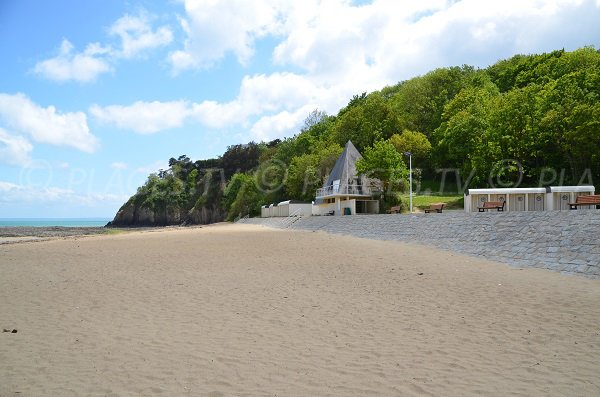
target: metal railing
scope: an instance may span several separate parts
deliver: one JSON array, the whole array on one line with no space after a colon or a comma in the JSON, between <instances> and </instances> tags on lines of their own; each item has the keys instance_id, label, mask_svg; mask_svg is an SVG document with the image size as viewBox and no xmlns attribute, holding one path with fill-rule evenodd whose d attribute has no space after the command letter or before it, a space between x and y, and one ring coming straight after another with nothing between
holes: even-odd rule
<instances>
[{"instance_id":1,"label":"metal railing","mask_svg":"<svg viewBox=\"0 0 600 397\"><path fill-rule=\"evenodd\" d=\"M316 193L316 197L323 197L340 194L338 195L342 195L346 194L351 195L363 195L367 196L372 194L371 190L369 186L361 185L341 185L339 186L333 185L323 188L317 189Z\"/></svg>"},{"instance_id":2,"label":"metal railing","mask_svg":"<svg viewBox=\"0 0 600 397\"><path fill-rule=\"evenodd\" d=\"M301 209L297 209L297 210L293 212L293 213L286 217L281 220L280 225L281 228L288 228L294 223L301 218Z\"/></svg>"},{"instance_id":3,"label":"metal railing","mask_svg":"<svg viewBox=\"0 0 600 397\"><path fill-rule=\"evenodd\" d=\"M244 216L243 217L241 213L236 217L235 217L233 222L236 223L250 218L250 215L248 214Z\"/></svg>"}]
</instances>

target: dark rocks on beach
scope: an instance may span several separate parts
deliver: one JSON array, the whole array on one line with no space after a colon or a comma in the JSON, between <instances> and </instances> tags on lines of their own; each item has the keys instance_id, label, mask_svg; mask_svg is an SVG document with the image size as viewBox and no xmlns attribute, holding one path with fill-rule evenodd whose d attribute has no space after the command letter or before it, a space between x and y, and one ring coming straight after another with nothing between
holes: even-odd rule
<instances>
[{"instance_id":1,"label":"dark rocks on beach","mask_svg":"<svg viewBox=\"0 0 600 397\"><path fill-rule=\"evenodd\" d=\"M0 227L0 237L39 237L43 238L56 237L65 237L86 235L101 234L105 232L104 228L100 227L62 227L58 226L46 227L33 227L11 226Z\"/></svg>"}]
</instances>

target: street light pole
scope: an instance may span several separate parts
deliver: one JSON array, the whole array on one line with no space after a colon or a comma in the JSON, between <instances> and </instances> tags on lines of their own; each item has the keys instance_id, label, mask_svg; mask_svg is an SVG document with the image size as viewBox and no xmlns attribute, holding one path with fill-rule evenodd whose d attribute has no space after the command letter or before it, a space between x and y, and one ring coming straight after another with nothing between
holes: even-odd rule
<instances>
[{"instance_id":1,"label":"street light pole","mask_svg":"<svg viewBox=\"0 0 600 397\"><path fill-rule=\"evenodd\" d=\"M412 188L412 156L411 152L404 152L404 156L405 155L409 157L409 190L410 198L409 196L410 209L410 213L414 212L413 211L413 207L412 203L413 199Z\"/></svg>"}]
</instances>

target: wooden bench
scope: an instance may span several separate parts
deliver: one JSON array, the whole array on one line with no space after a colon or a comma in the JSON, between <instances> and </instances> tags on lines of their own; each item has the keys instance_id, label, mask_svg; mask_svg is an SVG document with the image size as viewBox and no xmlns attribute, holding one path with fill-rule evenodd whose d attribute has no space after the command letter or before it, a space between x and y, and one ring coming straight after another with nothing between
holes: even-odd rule
<instances>
[{"instance_id":1,"label":"wooden bench","mask_svg":"<svg viewBox=\"0 0 600 397\"><path fill-rule=\"evenodd\" d=\"M438 213L442 213L442 211L445 205L445 203L439 203L435 204L431 204L429 207L429 208L424 209L425 214L426 213L429 213L434 211Z\"/></svg>"},{"instance_id":2,"label":"wooden bench","mask_svg":"<svg viewBox=\"0 0 600 397\"><path fill-rule=\"evenodd\" d=\"M569 203L570 209L577 209L578 206L588 206L595 205L597 209L600 209L600 195L581 195L576 197L576 199L575 203Z\"/></svg>"},{"instance_id":3,"label":"wooden bench","mask_svg":"<svg viewBox=\"0 0 600 397\"><path fill-rule=\"evenodd\" d=\"M394 206L389 209L389 210L385 211L390 214L400 214L401 207L399 206Z\"/></svg>"},{"instance_id":4,"label":"wooden bench","mask_svg":"<svg viewBox=\"0 0 600 397\"><path fill-rule=\"evenodd\" d=\"M483 206L479 207L478 208L479 212L484 212L491 209L495 209L498 211L504 211L505 201L488 201L483 203Z\"/></svg>"}]
</instances>

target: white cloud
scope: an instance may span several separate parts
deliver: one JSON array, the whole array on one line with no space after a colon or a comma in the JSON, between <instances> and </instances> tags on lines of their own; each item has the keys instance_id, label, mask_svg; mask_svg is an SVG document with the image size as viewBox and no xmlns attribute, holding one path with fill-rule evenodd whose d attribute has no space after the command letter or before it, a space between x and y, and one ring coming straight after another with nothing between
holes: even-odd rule
<instances>
[{"instance_id":1,"label":"white cloud","mask_svg":"<svg viewBox=\"0 0 600 397\"><path fill-rule=\"evenodd\" d=\"M104 48L97 43L89 44L82 53L73 53L73 46L67 39L63 39L59 53L56 57L51 58L38 62L33 69L33 72L47 79L62 82L72 80L84 83L94 81L101 74L111 71L112 68L103 56L111 49Z\"/></svg>"},{"instance_id":2,"label":"white cloud","mask_svg":"<svg viewBox=\"0 0 600 397\"><path fill-rule=\"evenodd\" d=\"M125 15L113 23L108 30L109 36L118 37L121 42L114 46L104 45L96 42L88 44L83 52L75 52L73 46L69 40L63 39L58 55L54 57L37 62L32 71L36 74L46 79L60 82L75 81L82 83L94 82L102 74L113 71L113 64L121 58L133 58L140 55L149 50L170 44L173 40L173 34L169 26L162 26L153 31L150 21L151 17L144 12L137 16Z\"/></svg>"},{"instance_id":3,"label":"white cloud","mask_svg":"<svg viewBox=\"0 0 600 397\"><path fill-rule=\"evenodd\" d=\"M54 187L39 187L13 184L13 183L0 181L0 190L3 190L4 194L0 197L0 201L7 203L14 202L36 202L43 203L61 200L74 194L71 190Z\"/></svg>"},{"instance_id":4,"label":"white cloud","mask_svg":"<svg viewBox=\"0 0 600 397\"><path fill-rule=\"evenodd\" d=\"M112 162L110 166L111 168L119 170L123 170L128 168L128 164L124 162Z\"/></svg>"},{"instance_id":5,"label":"white cloud","mask_svg":"<svg viewBox=\"0 0 600 397\"><path fill-rule=\"evenodd\" d=\"M165 170L169 168L169 167L168 163L163 160L157 160L150 164L149 164L136 168L135 172L143 175L146 176L149 174L154 173L162 169Z\"/></svg>"},{"instance_id":6,"label":"white cloud","mask_svg":"<svg viewBox=\"0 0 600 397\"><path fill-rule=\"evenodd\" d=\"M183 48L171 53L170 57L175 73L190 68L202 68L210 66L230 53L234 54L242 65L254 54L257 40L268 37L277 43L273 53L273 60L280 66L291 66L304 70L308 78L320 86L343 84L356 85L367 83L373 87L382 82L393 83L437 67L471 62L481 67L516 52L528 52L566 47L576 37L580 45L598 43L600 33L595 27L598 22L598 1L590 0L523 1L519 0L494 1L466 0L426 0L417 2L410 0L375 0L365 5L357 6L348 0L321 1L317 0L296 1L262 0L254 2L239 1L185 0L186 17L180 20L187 37Z\"/></svg>"},{"instance_id":7,"label":"white cloud","mask_svg":"<svg viewBox=\"0 0 600 397\"><path fill-rule=\"evenodd\" d=\"M0 121L19 133L28 135L36 142L62 146L69 146L85 152L94 152L99 145L98 140L89 130L86 115L81 112L72 112L60 113L53 105L45 108L38 105L21 93L12 95L0 93Z\"/></svg>"},{"instance_id":8,"label":"white cloud","mask_svg":"<svg viewBox=\"0 0 600 397\"><path fill-rule=\"evenodd\" d=\"M287 34L276 47L273 58L278 64L301 68L315 81L332 84L355 84L355 79L364 80L367 75L373 83L380 82L392 84L442 66L469 64L484 66L514 54L546 51L564 47L573 49L580 46L600 42L600 31L594 28L598 23L598 6L589 0L525 1L516 0L496 1L463 0L457 1L403 1L378 0L361 7L355 7L345 2L321 2L310 13L305 11L302 17L288 17L286 27Z\"/></svg>"},{"instance_id":9,"label":"white cloud","mask_svg":"<svg viewBox=\"0 0 600 397\"><path fill-rule=\"evenodd\" d=\"M157 101L149 102L139 101L127 106L113 105L102 107L95 105L90 106L90 113L97 119L102 122L113 124L122 129L129 129L141 134L150 134L163 130L182 126L189 113L189 105L184 101L162 102Z\"/></svg>"},{"instance_id":10,"label":"white cloud","mask_svg":"<svg viewBox=\"0 0 600 397\"><path fill-rule=\"evenodd\" d=\"M55 203L88 206L95 206L110 203L121 204L129 198L127 195L120 195L108 193L97 193L93 192L87 193L79 193L70 189L66 189L54 186L48 186L44 187L29 185L23 185L0 181L0 190L3 194L0 197L0 202L18 204L27 203L44 204Z\"/></svg>"},{"instance_id":11,"label":"white cloud","mask_svg":"<svg viewBox=\"0 0 600 397\"><path fill-rule=\"evenodd\" d=\"M15 136L10 134L0 127L0 161L9 165L22 166L26 166L31 162L30 153L34 147L26 139L20 136Z\"/></svg>"},{"instance_id":12,"label":"white cloud","mask_svg":"<svg viewBox=\"0 0 600 397\"><path fill-rule=\"evenodd\" d=\"M143 14L139 16L134 16L126 15L118 19L110 28L109 33L114 36L118 36L121 40L121 50L113 52L113 55L128 58L134 57L146 50L167 45L173 41L173 33L167 26L163 26L153 31L148 19L147 15Z\"/></svg>"},{"instance_id":13,"label":"white cloud","mask_svg":"<svg viewBox=\"0 0 600 397\"><path fill-rule=\"evenodd\" d=\"M256 40L270 34L277 33L282 28L281 17L290 2L275 0L256 0L251 2L243 0L222 1L204 0L188 0L184 1L187 18L181 19L181 25L187 36L183 49L175 51L170 54L170 59L175 73L191 68L200 68L209 67L230 53L236 56L239 63L243 65L247 63L254 53L254 44Z\"/></svg>"},{"instance_id":14,"label":"white cloud","mask_svg":"<svg viewBox=\"0 0 600 397\"><path fill-rule=\"evenodd\" d=\"M240 91L235 99L229 102L220 103L213 101L206 101L199 103L191 103L184 101L160 102L136 102L130 105L111 105L104 107L94 105L90 107L90 112L98 121L113 124L122 129L126 129L145 134L154 133L164 130L183 126L186 122L194 120L210 128L225 128L232 125L246 125L254 118L269 113L275 114L284 111L296 114L298 110L316 102L319 97L327 97L328 92L316 87L308 80L302 76L289 73L276 74L268 75L245 76L241 84ZM312 108L304 116L317 106L312 104ZM282 115L282 119L287 117Z\"/></svg>"},{"instance_id":15,"label":"white cloud","mask_svg":"<svg viewBox=\"0 0 600 397\"><path fill-rule=\"evenodd\" d=\"M20 186L13 183L8 182L0 181L0 191L7 192L11 190L18 189L19 187Z\"/></svg>"},{"instance_id":16,"label":"white cloud","mask_svg":"<svg viewBox=\"0 0 600 397\"><path fill-rule=\"evenodd\" d=\"M307 105L293 112L286 111L282 111L276 114L262 117L254 123L250 131L252 139L258 141L268 141L285 136L289 136L296 132L298 132L309 113L316 108Z\"/></svg>"},{"instance_id":17,"label":"white cloud","mask_svg":"<svg viewBox=\"0 0 600 397\"><path fill-rule=\"evenodd\" d=\"M232 124L245 124L254 116L286 110L294 110L313 102L318 98L326 94L325 90L321 90L305 77L290 73L276 73L269 75L246 76L242 81L238 95L232 102L218 103L214 101L205 101L198 104L194 104L192 112L195 118L203 124L213 128L222 128Z\"/></svg>"}]
</instances>

